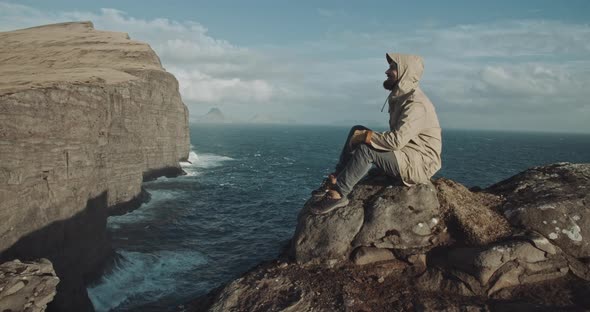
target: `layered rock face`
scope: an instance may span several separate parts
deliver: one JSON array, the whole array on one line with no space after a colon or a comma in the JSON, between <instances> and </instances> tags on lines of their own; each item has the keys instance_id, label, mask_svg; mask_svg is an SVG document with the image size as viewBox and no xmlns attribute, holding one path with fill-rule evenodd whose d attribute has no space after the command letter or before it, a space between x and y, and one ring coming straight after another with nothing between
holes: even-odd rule
<instances>
[{"instance_id":1,"label":"layered rock face","mask_svg":"<svg viewBox=\"0 0 590 312\"><path fill-rule=\"evenodd\" d=\"M158 57L147 44L130 40L127 34L95 30L90 22L51 25L0 33L0 209L0 250L2 259L46 257L53 261L59 276L68 267L63 259L55 259L75 252L80 259L74 260L85 275L98 265L110 251L104 229L109 207L115 209L140 196L142 179L162 175L179 175L181 171L178 161L188 157L189 149L188 112L180 97L177 80L163 69ZM63 279L60 287L68 283Z\"/></svg>"},{"instance_id":2,"label":"layered rock face","mask_svg":"<svg viewBox=\"0 0 590 312\"><path fill-rule=\"evenodd\" d=\"M225 287L192 303L187 310L202 311L262 311L269 309L280 311L451 311L580 310L590 308L590 268L587 253L586 224L590 218L588 191L590 187L590 164L558 164L533 168L481 191L471 191L458 183L444 178L429 184L408 187L393 185L382 178L370 177L357 186L350 196L351 202L348 206L324 215L308 214L309 201L300 213L296 230L289 251L276 261L261 265Z\"/></svg>"}]
</instances>

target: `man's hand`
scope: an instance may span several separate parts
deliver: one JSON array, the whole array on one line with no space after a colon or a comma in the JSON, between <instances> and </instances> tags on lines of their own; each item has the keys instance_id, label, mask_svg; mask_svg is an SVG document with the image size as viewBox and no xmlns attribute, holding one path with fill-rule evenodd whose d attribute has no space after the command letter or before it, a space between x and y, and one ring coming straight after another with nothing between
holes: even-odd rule
<instances>
[{"instance_id":1,"label":"man's hand","mask_svg":"<svg viewBox=\"0 0 590 312\"><path fill-rule=\"evenodd\" d=\"M364 142L366 137L366 130L355 130L350 140L351 147L352 146L354 146Z\"/></svg>"},{"instance_id":2,"label":"man's hand","mask_svg":"<svg viewBox=\"0 0 590 312\"><path fill-rule=\"evenodd\" d=\"M353 147L359 144L364 143L370 143L371 131L367 130L355 130L350 140L350 144L352 148Z\"/></svg>"}]
</instances>

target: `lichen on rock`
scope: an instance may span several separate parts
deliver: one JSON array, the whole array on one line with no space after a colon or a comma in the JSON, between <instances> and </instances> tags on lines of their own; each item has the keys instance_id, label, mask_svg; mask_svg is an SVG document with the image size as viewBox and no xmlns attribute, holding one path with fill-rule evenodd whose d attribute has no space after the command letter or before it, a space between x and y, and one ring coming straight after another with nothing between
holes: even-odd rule
<instances>
[{"instance_id":1,"label":"lichen on rock","mask_svg":"<svg viewBox=\"0 0 590 312\"><path fill-rule=\"evenodd\" d=\"M486 190L505 197L501 210L514 227L537 232L548 238L570 255L577 258L590 258L590 191L590 164L558 163L546 166L531 168L505 181L499 182Z\"/></svg>"}]
</instances>

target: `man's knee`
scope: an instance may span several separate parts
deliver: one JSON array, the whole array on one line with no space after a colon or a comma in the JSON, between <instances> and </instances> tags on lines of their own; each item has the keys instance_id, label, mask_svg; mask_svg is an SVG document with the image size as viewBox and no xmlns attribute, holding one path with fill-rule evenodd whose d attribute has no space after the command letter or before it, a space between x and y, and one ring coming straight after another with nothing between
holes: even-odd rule
<instances>
[{"instance_id":1,"label":"man's knee","mask_svg":"<svg viewBox=\"0 0 590 312\"><path fill-rule=\"evenodd\" d=\"M352 127L350 128L352 129L350 129L348 137L350 138L353 134L355 131L360 130L364 130L369 129L361 125L356 125Z\"/></svg>"},{"instance_id":2,"label":"man's knee","mask_svg":"<svg viewBox=\"0 0 590 312\"><path fill-rule=\"evenodd\" d=\"M357 144L356 150L359 154L360 153L365 156L370 156L373 151L367 144L359 144L358 146Z\"/></svg>"},{"instance_id":3,"label":"man's knee","mask_svg":"<svg viewBox=\"0 0 590 312\"><path fill-rule=\"evenodd\" d=\"M356 125L352 127L350 131L352 132L358 130L366 130L367 128L367 127L360 125Z\"/></svg>"}]
</instances>

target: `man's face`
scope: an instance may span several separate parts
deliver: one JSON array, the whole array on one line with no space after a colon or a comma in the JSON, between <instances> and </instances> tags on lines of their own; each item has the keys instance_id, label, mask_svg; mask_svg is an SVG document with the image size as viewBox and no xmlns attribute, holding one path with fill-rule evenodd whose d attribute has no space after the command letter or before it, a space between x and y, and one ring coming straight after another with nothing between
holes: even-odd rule
<instances>
[{"instance_id":1,"label":"man's face","mask_svg":"<svg viewBox=\"0 0 590 312\"><path fill-rule=\"evenodd\" d=\"M387 78L383 83L384 88L388 90L393 90L395 87L398 81L398 74L397 65L395 62L391 62L390 66L389 67L385 72Z\"/></svg>"}]
</instances>

